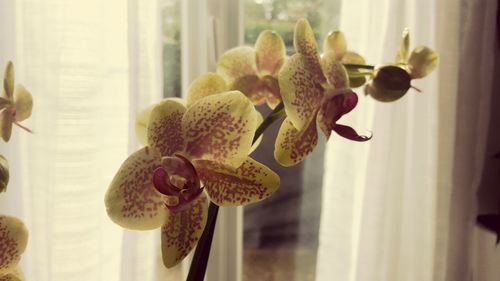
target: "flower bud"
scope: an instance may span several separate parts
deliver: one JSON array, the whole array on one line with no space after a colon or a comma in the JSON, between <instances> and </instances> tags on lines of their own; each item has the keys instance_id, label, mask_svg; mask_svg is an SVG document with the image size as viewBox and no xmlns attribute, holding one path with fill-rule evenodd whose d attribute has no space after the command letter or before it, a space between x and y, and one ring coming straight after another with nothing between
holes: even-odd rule
<instances>
[{"instance_id":1,"label":"flower bud","mask_svg":"<svg viewBox=\"0 0 500 281\"><path fill-rule=\"evenodd\" d=\"M408 90L411 86L411 78L407 71L400 67L391 65L387 65L376 69L375 74L370 83L366 85L365 90L365 94L370 95L375 99L379 101L386 102L391 102L396 100L402 97Z\"/></svg>"}]
</instances>

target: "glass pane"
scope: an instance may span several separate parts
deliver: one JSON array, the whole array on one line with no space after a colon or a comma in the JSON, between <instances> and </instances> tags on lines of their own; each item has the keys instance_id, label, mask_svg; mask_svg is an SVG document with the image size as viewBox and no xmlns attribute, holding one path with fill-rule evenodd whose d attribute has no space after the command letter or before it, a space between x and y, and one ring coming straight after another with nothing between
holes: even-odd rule
<instances>
[{"instance_id":1,"label":"glass pane","mask_svg":"<svg viewBox=\"0 0 500 281\"><path fill-rule=\"evenodd\" d=\"M303 281L314 280L315 275L321 203L324 143L320 142L314 152L302 164L289 168L283 168L273 159L274 141L280 125L279 122L268 129L261 145L253 155L257 160L267 164L282 177L281 187L269 200L245 208L244 221L244 258L243 280L269 280L278 281L298 280ZM310 22L320 46L324 36L330 31L338 28L340 0L311 0L307 1L263 0L245 0L245 44L253 45L260 32L266 29L276 30L283 38L289 54L293 54L293 32L296 21L300 18L307 18ZM266 105L259 108L264 117L270 112Z\"/></svg>"},{"instance_id":2,"label":"glass pane","mask_svg":"<svg viewBox=\"0 0 500 281\"><path fill-rule=\"evenodd\" d=\"M163 72L163 97L181 97L181 11L181 0L159 0L161 12L162 28ZM172 281L183 280L182 263L170 269L165 268L162 261L161 250L158 250L157 263L158 273L157 280Z\"/></svg>"},{"instance_id":3,"label":"glass pane","mask_svg":"<svg viewBox=\"0 0 500 281\"><path fill-rule=\"evenodd\" d=\"M181 12L180 8L181 4L179 0L161 0L162 22L163 55L163 73L164 97L181 97L181 30L180 26L181 22Z\"/></svg>"}]
</instances>

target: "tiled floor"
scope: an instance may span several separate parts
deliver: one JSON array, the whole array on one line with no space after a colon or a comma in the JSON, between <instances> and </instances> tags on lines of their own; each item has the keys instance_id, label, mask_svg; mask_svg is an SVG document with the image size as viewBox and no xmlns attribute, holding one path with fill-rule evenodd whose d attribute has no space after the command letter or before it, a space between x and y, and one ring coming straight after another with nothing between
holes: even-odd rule
<instances>
[{"instance_id":1,"label":"tiled floor","mask_svg":"<svg viewBox=\"0 0 500 281\"><path fill-rule=\"evenodd\" d=\"M316 256L316 249L285 247L279 248L245 248L243 260L243 281L314 281L315 276ZM182 268L180 265L170 269L162 268L160 275L158 280L169 281L176 281L183 280L182 275ZM159 262L162 262L160 257Z\"/></svg>"},{"instance_id":2,"label":"tiled floor","mask_svg":"<svg viewBox=\"0 0 500 281\"><path fill-rule=\"evenodd\" d=\"M243 281L313 281L315 277L316 255L316 249L298 248L300 249L288 248L279 248L275 249L271 248L257 249L246 248L244 251Z\"/></svg>"}]
</instances>

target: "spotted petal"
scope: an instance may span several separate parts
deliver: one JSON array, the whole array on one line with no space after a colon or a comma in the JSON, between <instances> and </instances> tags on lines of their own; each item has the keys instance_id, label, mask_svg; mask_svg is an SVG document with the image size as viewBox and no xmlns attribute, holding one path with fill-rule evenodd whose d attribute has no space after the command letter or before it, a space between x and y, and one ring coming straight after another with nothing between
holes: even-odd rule
<instances>
[{"instance_id":1,"label":"spotted petal","mask_svg":"<svg viewBox=\"0 0 500 281\"><path fill-rule=\"evenodd\" d=\"M265 103L266 97L265 85L263 84L261 79L256 75L247 75L237 79L232 83L231 90L236 90L241 92L251 100L253 104L258 105Z\"/></svg>"},{"instance_id":2,"label":"spotted petal","mask_svg":"<svg viewBox=\"0 0 500 281\"><path fill-rule=\"evenodd\" d=\"M256 60L256 54L254 48L243 46L245 47L237 47L229 50L222 55L219 59L217 65L217 74L221 75L232 88L233 84L236 79L246 76L256 75L257 71Z\"/></svg>"},{"instance_id":3,"label":"spotted petal","mask_svg":"<svg viewBox=\"0 0 500 281\"><path fill-rule=\"evenodd\" d=\"M297 53L302 55L305 63L307 67L312 74L317 83L321 83L325 82L325 78L321 70L321 60L316 40L312 29L309 23L306 19L300 19L296 24L294 34L294 46Z\"/></svg>"},{"instance_id":4,"label":"spotted petal","mask_svg":"<svg viewBox=\"0 0 500 281\"><path fill-rule=\"evenodd\" d=\"M153 173L156 168L161 165L161 155L157 152L149 147L145 147L132 154L128 158L122 165L115 176L106 194L105 201L108 215L114 222L123 227L131 229L143 230L154 229L162 226L166 218L166 210L162 196L154 187L152 179Z\"/></svg>"},{"instance_id":5,"label":"spotted petal","mask_svg":"<svg viewBox=\"0 0 500 281\"><path fill-rule=\"evenodd\" d=\"M148 145L147 134L148 123L149 123L151 113L153 109L156 105L153 105L143 110L138 114L136 118L135 129L136 136L139 143L145 146Z\"/></svg>"},{"instance_id":6,"label":"spotted petal","mask_svg":"<svg viewBox=\"0 0 500 281\"><path fill-rule=\"evenodd\" d=\"M186 147L185 151L191 159L205 159L232 166L237 167L245 160L250 150L256 126L255 109L251 102L240 92L236 91L231 91L220 94L206 97L193 104L186 112L182 120L182 126L185 133L186 131Z\"/></svg>"},{"instance_id":7,"label":"spotted petal","mask_svg":"<svg viewBox=\"0 0 500 281\"><path fill-rule=\"evenodd\" d=\"M17 266L21 257L27 246L28 234L28 230L22 221L14 217L0 215L0 276L4 275L14 270Z\"/></svg>"},{"instance_id":8,"label":"spotted petal","mask_svg":"<svg viewBox=\"0 0 500 281\"><path fill-rule=\"evenodd\" d=\"M178 212L169 212L161 232L162 255L164 265L169 268L173 267L185 258L194 247L202 235L207 220L208 206L208 201L205 194L201 193L196 200L190 203L188 207Z\"/></svg>"},{"instance_id":9,"label":"spotted petal","mask_svg":"<svg viewBox=\"0 0 500 281\"><path fill-rule=\"evenodd\" d=\"M188 89L187 102L187 107L191 106L195 102L204 97L215 94L227 91L227 87L226 83L223 78L219 75L215 73L207 73L202 75L196 79L192 82Z\"/></svg>"},{"instance_id":10,"label":"spotted petal","mask_svg":"<svg viewBox=\"0 0 500 281\"><path fill-rule=\"evenodd\" d=\"M299 54L295 54L285 63L279 75L279 83L282 99L284 103L286 112L289 119L295 127L301 130L305 125L309 123L314 113L318 107L323 96L324 88L318 83L315 80L312 73L307 66L304 56Z\"/></svg>"},{"instance_id":11,"label":"spotted petal","mask_svg":"<svg viewBox=\"0 0 500 281\"><path fill-rule=\"evenodd\" d=\"M286 117L280 128L276 141L274 155L277 162L284 166L292 166L302 161L308 154L312 152L316 145L318 140L318 137L315 118L314 118L301 130L297 130L289 119Z\"/></svg>"},{"instance_id":12,"label":"spotted petal","mask_svg":"<svg viewBox=\"0 0 500 281\"><path fill-rule=\"evenodd\" d=\"M349 81L347 71L345 67L337 60L335 54L332 52L328 52L323 55L322 59L322 63L323 71L329 83L334 89L338 89L349 88Z\"/></svg>"},{"instance_id":13,"label":"spotted petal","mask_svg":"<svg viewBox=\"0 0 500 281\"><path fill-rule=\"evenodd\" d=\"M328 52L333 52L336 59L339 60L343 57L347 50L347 43L344 34L340 31L332 31L334 32L330 32L324 40L323 46L323 50L325 53Z\"/></svg>"},{"instance_id":14,"label":"spotted petal","mask_svg":"<svg viewBox=\"0 0 500 281\"><path fill-rule=\"evenodd\" d=\"M22 85L19 84L15 86L13 98L14 98L14 106L16 110L15 120L19 122L24 120L30 117L31 115L33 105L32 96Z\"/></svg>"},{"instance_id":15,"label":"spotted petal","mask_svg":"<svg viewBox=\"0 0 500 281\"><path fill-rule=\"evenodd\" d=\"M211 200L219 206L241 206L257 202L266 199L277 190L280 182L279 176L266 166L256 161L248 156L241 166L236 169L210 161L204 160L198 160L193 163L204 186Z\"/></svg>"},{"instance_id":16,"label":"spotted petal","mask_svg":"<svg viewBox=\"0 0 500 281\"><path fill-rule=\"evenodd\" d=\"M10 107L0 112L0 134L2 138L7 143L10 139L12 131L12 125L14 121L14 115Z\"/></svg>"},{"instance_id":17,"label":"spotted petal","mask_svg":"<svg viewBox=\"0 0 500 281\"><path fill-rule=\"evenodd\" d=\"M0 276L0 281L23 281L25 280L24 275L20 269L19 266L16 266L13 270L6 274L7 275Z\"/></svg>"},{"instance_id":18,"label":"spotted petal","mask_svg":"<svg viewBox=\"0 0 500 281\"><path fill-rule=\"evenodd\" d=\"M421 46L414 49L411 53L408 60L408 66L411 78L414 79L423 78L431 72L436 68L439 60L438 54L433 50L425 46Z\"/></svg>"},{"instance_id":19,"label":"spotted petal","mask_svg":"<svg viewBox=\"0 0 500 281\"><path fill-rule=\"evenodd\" d=\"M183 151L185 144L184 132L182 129L182 119L186 111L186 107L181 103L175 99L165 99L155 106L151 113L150 120L148 126L148 144L153 148L159 151L162 156L170 156L177 152Z\"/></svg>"},{"instance_id":20,"label":"spotted petal","mask_svg":"<svg viewBox=\"0 0 500 281\"><path fill-rule=\"evenodd\" d=\"M261 32L255 44L256 58L256 62L258 71L261 76L270 75L276 77L280 68L284 62L286 54L286 48L284 43L281 37L277 32L266 30Z\"/></svg>"}]
</instances>

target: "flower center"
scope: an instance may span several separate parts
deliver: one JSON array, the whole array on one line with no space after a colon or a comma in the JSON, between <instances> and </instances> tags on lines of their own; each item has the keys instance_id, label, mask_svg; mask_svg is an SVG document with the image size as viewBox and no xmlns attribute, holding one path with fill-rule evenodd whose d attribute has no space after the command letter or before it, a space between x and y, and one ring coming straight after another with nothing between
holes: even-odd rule
<instances>
[{"instance_id":1,"label":"flower center","mask_svg":"<svg viewBox=\"0 0 500 281\"><path fill-rule=\"evenodd\" d=\"M186 206L200 195L203 189L200 185L200 181L194 167L190 161L181 155L176 155L171 157L163 157L161 166L155 169L153 176L153 183L157 191L164 195L165 195L165 205L172 211L177 212L183 210Z\"/></svg>"}]
</instances>

